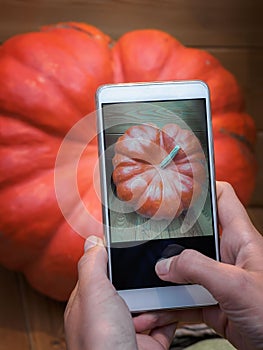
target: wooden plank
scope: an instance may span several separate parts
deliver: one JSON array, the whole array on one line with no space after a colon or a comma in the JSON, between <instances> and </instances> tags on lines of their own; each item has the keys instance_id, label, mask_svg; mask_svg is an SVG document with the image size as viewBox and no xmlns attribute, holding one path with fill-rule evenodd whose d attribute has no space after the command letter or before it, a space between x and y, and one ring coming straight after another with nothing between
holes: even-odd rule
<instances>
[{"instance_id":1,"label":"wooden plank","mask_svg":"<svg viewBox=\"0 0 263 350\"><path fill-rule=\"evenodd\" d=\"M110 0L63 0L2 0L0 16L0 42L17 33L35 30L42 25L62 21L83 21L97 26L114 38L118 37L127 31L142 28L157 28L169 32L188 45L201 46L253 46L262 47L262 22L261 18L262 0L256 0L223 0L219 1L201 0L166 0L161 2L156 0L128 0L122 1Z\"/></svg>"},{"instance_id":2,"label":"wooden plank","mask_svg":"<svg viewBox=\"0 0 263 350\"><path fill-rule=\"evenodd\" d=\"M209 201L204 209L204 211L199 217L199 210L197 215L193 209L186 220L192 222L192 224L186 232L182 232L181 229L186 214L184 213L172 220L149 220L133 211L130 207L125 207L125 202L120 201L112 194L110 194L109 198L110 209L113 204L114 211L110 210L111 234L111 239L113 243L136 241L142 241L156 239L161 239L200 236L208 235L211 231L212 223ZM125 208L125 214L124 212L123 208ZM210 213L208 215L204 213Z\"/></svg>"},{"instance_id":3,"label":"wooden plank","mask_svg":"<svg viewBox=\"0 0 263 350\"><path fill-rule=\"evenodd\" d=\"M219 59L224 67L234 74L244 93L247 111L255 120L257 129L262 131L263 129L262 107L261 102L263 94L263 49L222 49L214 48L207 50L212 54Z\"/></svg>"},{"instance_id":4,"label":"wooden plank","mask_svg":"<svg viewBox=\"0 0 263 350\"><path fill-rule=\"evenodd\" d=\"M31 347L30 350L58 350L56 349L66 350L64 331L64 320L63 318L65 303L58 302L42 295L32 289L20 274L20 282L22 297L23 297L24 311L26 316L28 328L28 334L30 338Z\"/></svg>"},{"instance_id":5,"label":"wooden plank","mask_svg":"<svg viewBox=\"0 0 263 350\"><path fill-rule=\"evenodd\" d=\"M249 209L248 207L248 213L252 222L254 225L263 236L263 208L257 207L253 207L255 208L250 207Z\"/></svg>"},{"instance_id":6,"label":"wooden plank","mask_svg":"<svg viewBox=\"0 0 263 350\"><path fill-rule=\"evenodd\" d=\"M256 148L256 155L258 162L258 169L256 181L256 187L253 196L251 200L251 205L254 206L263 207L263 159L262 155L263 143L263 132L259 132L258 135L257 143Z\"/></svg>"},{"instance_id":7,"label":"wooden plank","mask_svg":"<svg viewBox=\"0 0 263 350\"><path fill-rule=\"evenodd\" d=\"M23 307L22 299L20 293L20 289L18 283L18 278L17 274L6 269L0 266L0 286L1 284L0 295L0 350L5 350L9 349L16 350L31 350L30 340L28 336L27 330L27 325Z\"/></svg>"}]
</instances>

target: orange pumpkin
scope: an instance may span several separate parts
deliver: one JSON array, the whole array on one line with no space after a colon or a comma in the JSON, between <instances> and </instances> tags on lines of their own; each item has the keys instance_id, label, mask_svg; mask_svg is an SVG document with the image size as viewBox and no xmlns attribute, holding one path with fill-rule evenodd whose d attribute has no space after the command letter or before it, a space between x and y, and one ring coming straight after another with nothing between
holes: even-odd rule
<instances>
[{"instance_id":1,"label":"orange pumpkin","mask_svg":"<svg viewBox=\"0 0 263 350\"><path fill-rule=\"evenodd\" d=\"M164 219L171 220L175 217L177 217L185 210L189 208L200 195L202 191L202 186L206 178L205 163L205 158L200 143L195 135L190 130L184 129L175 124L167 124L161 130L154 126L155 125L139 125L130 127L118 140L115 146L115 155L113 159L113 180L117 189L117 194L120 199L129 203L138 214L158 220Z\"/></svg>"},{"instance_id":2,"label":"orange pumpkin","mask_svg":"<svg viewBox=\"0 0 263 350\"><path fill-rule=\"evenodd\" d=\"M0 262L8 268L23 271L27 279L35 288L52 297L61 300L67 299L77 279L76 264L83 251L83 238L76 234L64 218L58 205L54 185L54 172L56 156L64 136L77 121L95 109L94 95L98 85L110 82L113 78L112 69L110 63L111 53L109 45L111 39L92 26L69 23L44 28L41 32L31 33L16 36L5 42L0 48L0 137L1 141L0 158L1 187L0 194L1 205L0 218ZM93 142L82 156L78 171L79 191L86 206L94 217L100 218L100 204L92 187L93 175L88 169L93 168L97 158L97 149ZM72 213L77 212L78 207L75 202L70 209ZM71 164L65 164L65 174L71 171ZM74 150L78 145L78 140L73 141L70 149ZM97 232L102 231L98 224Z\"/></svg>"},{"instance_id":3,"label":"orange pumpkin","mask_svg":"<svg viewBox=\"0 0 263 350\"><path fill-rule=\"evenodd\" d=\"M123 82L200 79L207 83L210 90L213 124L216 172L217 180L229 181L235 189L240 199L244 204L248 203L255 186L256 162L253 150L256 137L256 131L253 119L245 113L245 106L242 92L234 76L220 64L218 60L206 51L198 49L186 47L173 37L166 33L156 30L137 30L125 34L121 37L113 48L114 68L114 82Z\"/></svg>"},{"instance_id":4,"label":"orange pumpkin","mask_svg":"<svg viewBox=\"0 0 263 350\"><path fill-rule=\"evenodd\" d=\"M22 271L30 283L38 290L54 298L61 300L67 299L77 279L76 265L83 248L83 238L77 235L64 218L59 208L54 187L54 169L57 153L64 136L77 121L94 110L94 95L97 87L104 83L161 80L200 79L207 83L211 91L217 179L231 182L243 202L247 204L254 187L255 177L255 160L253 149L255 138L255 128L252 118L245 113L243 99L239 86L232 74L223 68L218 60L205 51L185 47L169 34L156 30L138 30L123 35L114 45L109 37L93 26L77 23L63 23L58 25L44 27L41 31L18 35L6 41L0 48L0 138L1 142L0 157L0 198L1 202L0 219L0 263L9 268ZM96 143L92 142L83 152L78 168L79 194L91 214L100 221L100 204L93 187L93 170L97 157ZM101 233L101 225L86 224L86 234L96 231ZM75 201L69 204L68 212L77 217L79 208ZM71 164L65 164L63 171L67 174ZM72 148L76 146L79 140L72 140Z\"/></svg>"}]
</instances>

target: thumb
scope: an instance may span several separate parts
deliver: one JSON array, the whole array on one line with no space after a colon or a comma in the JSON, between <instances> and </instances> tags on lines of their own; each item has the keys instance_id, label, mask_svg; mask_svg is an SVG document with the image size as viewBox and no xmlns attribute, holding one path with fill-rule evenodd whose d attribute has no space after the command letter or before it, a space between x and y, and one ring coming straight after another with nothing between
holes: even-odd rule
<instances>
[{"instance_id":1,"label":"thumb","mask_svg":"<svg viewBox=\"0 0 263 350\"><path fill-rule=\"evenodd\" d=\"M206 288L214 297L218 302L224 302L231 299L236 300L236 292L237 288L240 288L240 280L244 280L244 271L240 268L227 264L216 261L194 250L186 249L180 255L172 257L168 259L164 259L158 262L155 267L157 275L163 280L183 284L199 284Z\"/></svg>"},{"instance_id":2,"label":"thumb","mask_svg":"<svg viewBox=\"0 0 263 350\"><path fill-rule=\"evenodd\" d=\"M98 275L101 280L107 280L106 276L107 266L107 253L102 240L96 236L90 236L85 242L84 249L85 253L84 254L79 261L78 266L78 271L79 279L75 288L72 292L66 307L65 314L65 321L69 319L70 314L74 308L74 304L76 304L80 297L85 299L91 294L93 293L92 289L97 287L95 286L98 282ZM81 304L85 305L88 301L88 300Z\"/></svg>"},{"instance_id":3,"label":"thumb","mask_svg":"<svg viewBox=\"0 0 263 350\"><path fill-rule=\"evenodd\" d=\"M96 285L98 281L105 278L107 274L107 253L102 240L96 236L90 236L85 242L84 249L85 253L84 254L79 261L78 266L79 283L81 288L81 284L85 284L85 287L92 285L93 283Z\"/></svg>"}]
</instances>

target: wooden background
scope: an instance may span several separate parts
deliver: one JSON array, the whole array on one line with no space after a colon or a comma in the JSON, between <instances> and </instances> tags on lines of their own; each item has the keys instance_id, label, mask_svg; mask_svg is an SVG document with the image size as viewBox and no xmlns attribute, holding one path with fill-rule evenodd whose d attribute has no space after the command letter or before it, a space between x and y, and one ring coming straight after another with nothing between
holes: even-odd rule
<instances>
[{"instance_id":1,"label":"wooden background","mask_svg":"<svg viewBox=\"0 0 263 350\"><path fill-rule=\"evenodd\" d=\"M261 154L263 147L263 109L261 105L263 94L263 28L262 15L263 5L262 0L152 0L111 0L0 0L0 43L18 33L37 30L41 25L64 21L83 21L97 26L111 36L117 38L128 30L146 28L157 28L168 32L176 37L186 45L206 49L218 58L226 68L230 70L237 78L245 93L247 104L247 110L255 119L258 132L258 139L256 151L259 163L259 169L257 179L257 187L248 210L251 217L256 226L263 232L263 158ZM31 289L20 274L0 268L0 350L60 350L65 349L63 326L63 313L65 305L49 299Z\"/></svg>"}]
</instances>

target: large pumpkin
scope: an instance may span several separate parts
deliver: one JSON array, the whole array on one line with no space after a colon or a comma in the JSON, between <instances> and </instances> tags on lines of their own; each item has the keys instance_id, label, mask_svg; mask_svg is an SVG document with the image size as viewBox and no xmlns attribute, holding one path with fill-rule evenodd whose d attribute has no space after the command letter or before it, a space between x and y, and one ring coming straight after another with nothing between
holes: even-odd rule
<instances>
[{"instance_id":1,"label":"large pumpkin","mask_svg":"<svg viewBox=\"0 0 263 350\"><path fill-rule=\"evenodd\" d=\"M118 197L127 203L138 213L145 217L152 218L156 220L171 220L179 215L195 203L196 199L200 197L206 177L205 157L200 143L194 133L187 129L182 129L178 124L167 124L161 130L155 126L144 124L130 127L118 140L115 146L115 155L113 159L113 180L116 186Z\"/></svg>"},{"instance_id":2,"label":"large pumpkin","mask_svg":"<svg viewBox=\"0 0 263 350\"><path fill-rule=\"evenodd\" d=\"M77 235L62 215L58 205L54 187L54 169L57 153L64 136L77 121L94 110L94 93L99 85L112 82L120 82L195 79L204 80L209 86L211 93L217 179L231 182L243 202L247 204L254 187L255 177L255 160L253 150L255 138L255 128L252 118L245 113L243 99L238 84L232 74L223 68L218 60L205 51L185 47L169 34L156 30L141 30L130 32L122 36L115 44L99 30L89 25L76 23L68 23L45 27L39 32L18 35L6 41L0 48L0 172L1 176L0 199L1 203L0 218L0 262L8 268L15 269L23 272L30 283L38 290L54 298L61 300L67 299L77 279L76 264L82 253L84 239ZM97 157L96 143L92 142L83 152L78 169L79 193L90 213L100 221L100 204L93 187L93 170ZM101 226L95 221L85 226L85 236L94 231L101 235ZM71 201L67 211L78 218L79 208L77 202ZM70 164L64 163L62 171L67 175Z\"/></svg>"}]
</instances>

